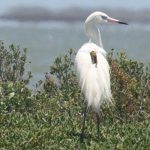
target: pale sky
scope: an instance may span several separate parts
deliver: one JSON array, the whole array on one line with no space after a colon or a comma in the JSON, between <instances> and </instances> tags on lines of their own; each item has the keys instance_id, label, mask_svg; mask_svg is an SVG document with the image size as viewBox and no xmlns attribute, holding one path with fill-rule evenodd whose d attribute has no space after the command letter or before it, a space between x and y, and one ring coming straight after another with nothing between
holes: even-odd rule
<instances>
[{"instance_id":1,"label":"pale sky","mask_svg":"<svg viewBox=\"0 0 150 150\"><path fill-rule=\"evenodd\" d=\"M68 7L103 7L109 8L110 7L117 7L135 9L150 8L150 0L123 0L125 1L117 0L2 0L0 1L0 5L1 7L0 12L7 11L7 9L11 8L11 7L20 5L25 6L42 6L47 7L53 9L59 8L57 9Z\"/></svg>"}]
</instances>

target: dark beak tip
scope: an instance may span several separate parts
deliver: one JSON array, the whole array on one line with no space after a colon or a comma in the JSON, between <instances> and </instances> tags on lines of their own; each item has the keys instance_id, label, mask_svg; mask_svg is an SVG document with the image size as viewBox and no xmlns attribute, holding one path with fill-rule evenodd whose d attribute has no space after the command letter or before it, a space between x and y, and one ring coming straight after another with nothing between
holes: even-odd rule
<instances>
[{"instance_id":1,"label":"dark beak tip","mask_svg":"<svg viewBox=\"0 0 150 150\"><path fill-rule=\"evenodd\" d=\"M125 25L130 25L127 23L125 23Z\"/></svg>"},{"instance_id":2,"label":"dark beak tip","mask_svg":"<svg viewBox=\"0 0 150 150\"><path fill-rule=\"evenodd\" d=\"M128 25L129 24L121 21L117 22L120 24Z\"/></svg>"}]
</instances>

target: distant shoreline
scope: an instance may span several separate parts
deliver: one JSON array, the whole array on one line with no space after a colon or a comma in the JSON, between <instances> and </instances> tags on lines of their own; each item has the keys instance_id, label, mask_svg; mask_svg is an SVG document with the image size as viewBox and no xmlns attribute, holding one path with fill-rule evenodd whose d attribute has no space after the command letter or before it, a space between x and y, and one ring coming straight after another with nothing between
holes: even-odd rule
<instances>
[{"instance_id":1,"label":"distant shoreline","mask_svg":"<svg viewBox=\"0 0 150 150\"><path fill-rule=\"evenodd\" d=\"M145 23L149 24L150 22L150 9L133 10L129 9L128 10L123 8L124 9L118 9L110 8L112 9L104 8L87 9L79 8L80 7L72 8L74 7L70 8L62 9L57 11L53 10L43 7L14 7L11 9L6 13L6 12L1 15L0 14L0 19L12 21L25 22L36 22L55 21L74 22L84 21L87 16L92 12L98 10L105 12L108 14L111 14L111 16L124 20L128 22Z\"/></svg>"}]
</instances>

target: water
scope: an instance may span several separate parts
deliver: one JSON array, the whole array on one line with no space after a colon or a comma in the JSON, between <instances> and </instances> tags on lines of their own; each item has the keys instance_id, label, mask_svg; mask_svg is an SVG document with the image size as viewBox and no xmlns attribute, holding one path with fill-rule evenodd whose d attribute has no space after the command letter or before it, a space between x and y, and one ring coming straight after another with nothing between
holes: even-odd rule
<instances>
[{"instance_id":1,"label":"water","mask_svg":"<svg viewBox=\"0 0 150 150\"><path fill-rule=\"evenodd\" d=\"M79 23L65 23L59 22L35 23L13 23L12 22L10 26L8 21L0 25L0 40L2 40L8 45L12 43L18 45L22 48L28 48L28 60L32 62L27 67L28 70L32 71L33 75L32 84L35 84L36 82L44 77L44 73L49 71L49 67L53 62L56 56L62 55L68 51L71 47L77 51L83 43L87 42L88 40L84 33L83 22ZM125 51L130 58L147 63L150 62L150 57L149 53L150 49L150 25L141 25L133 24L128 26L118 25L107 25L101 26L102 37L103 43L105 50L109 52L113 47L117 51Z\"/></svg>"}]
</instances>

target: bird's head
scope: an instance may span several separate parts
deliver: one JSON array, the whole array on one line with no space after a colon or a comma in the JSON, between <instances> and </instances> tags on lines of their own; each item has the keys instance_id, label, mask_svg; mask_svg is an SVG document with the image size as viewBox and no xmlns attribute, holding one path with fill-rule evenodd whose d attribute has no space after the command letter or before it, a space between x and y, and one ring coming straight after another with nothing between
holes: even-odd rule
<instances>
[{"instance_id":1,"label":"bird's head","mask_svg":"<svg viewBox=\"0 0 150 150\"><path fill-rule=\"evenodd\" d=\"M90 41L94 40L96 44L102 47L103 47L102 44L100 34L100 30L98 29L98 25L101 23L109 23L109 22L113 23L117 23L121 24L128 25L127 23L121 21L110 17L106 14L102 12L98 12L100 11L96 12L95 12L88 16L85 22L85 30L86 34L90 39Z\"/></svg>"},{"instance_id":2,"label":"bird's head","mask_svg":"<svg viewBox=\"0 0 150 150\"><path fill-rule=\"evenodd\" d=\"M95 12L88 16L85 22L86 23L84 24L89 23L91 22L95 24L100 23L105 23L109 22L113 23L117 23L121 24L128 25L127 23L121 21L110 17L106 14L102 12L98 12L100 11L96 12Z\"/></svg>"}]
</instances>

